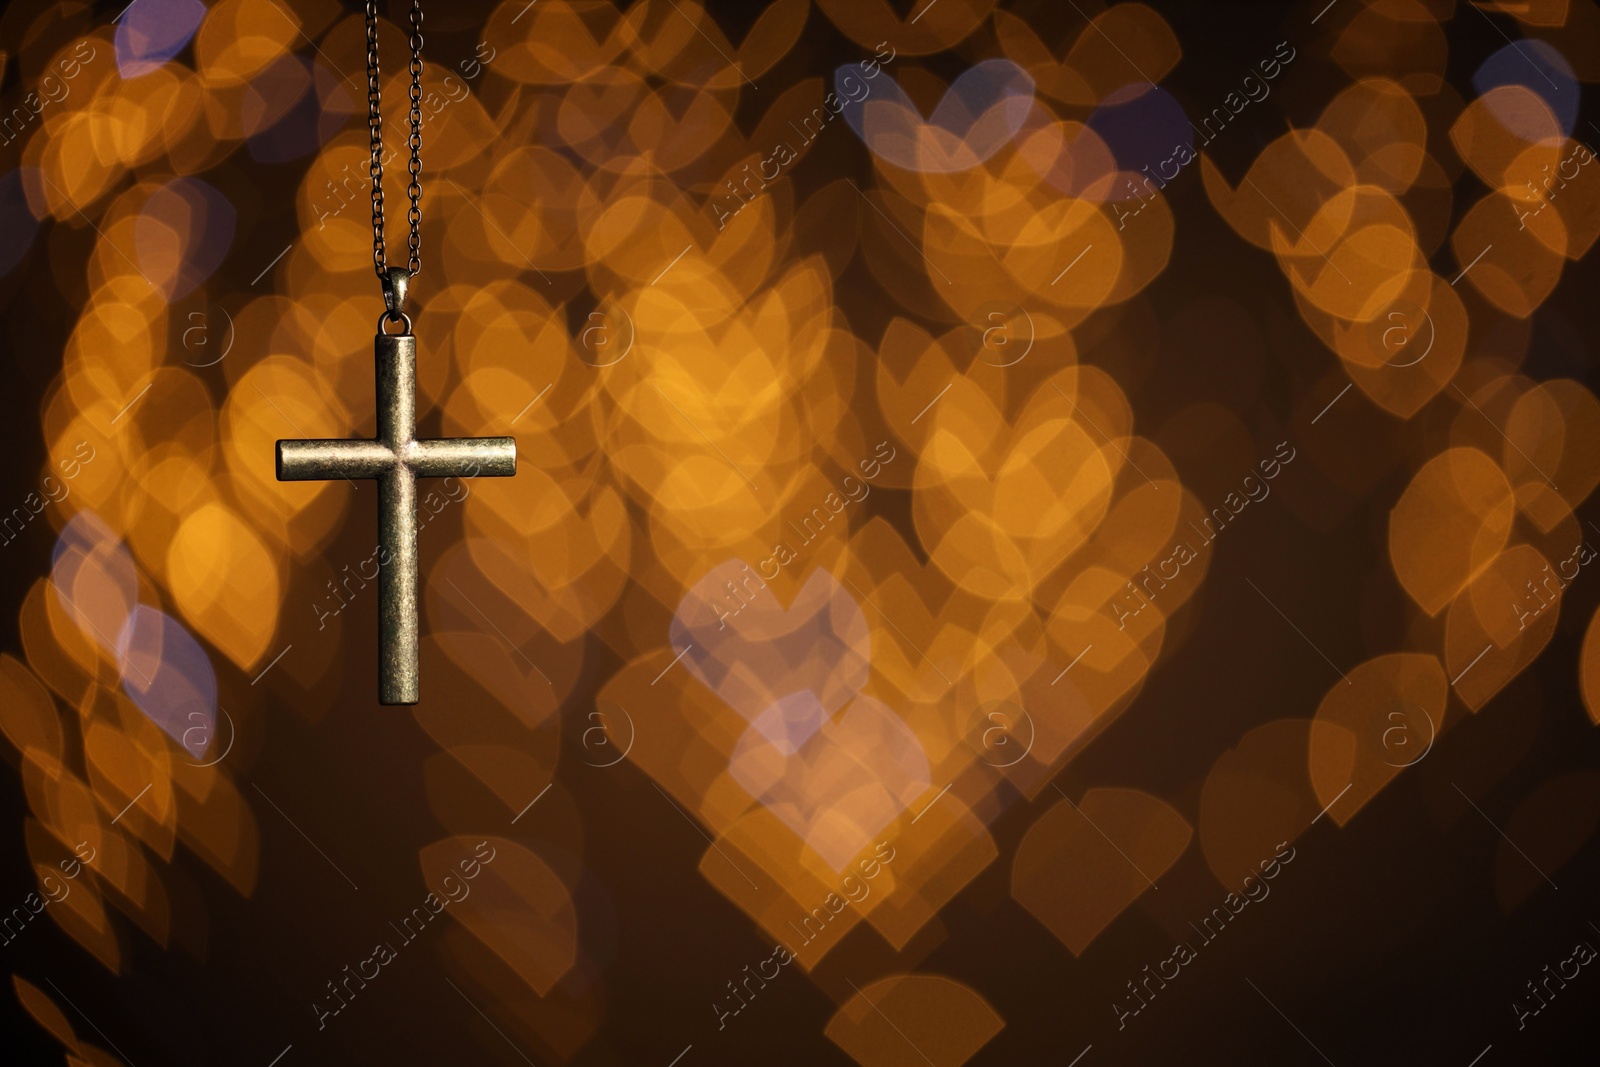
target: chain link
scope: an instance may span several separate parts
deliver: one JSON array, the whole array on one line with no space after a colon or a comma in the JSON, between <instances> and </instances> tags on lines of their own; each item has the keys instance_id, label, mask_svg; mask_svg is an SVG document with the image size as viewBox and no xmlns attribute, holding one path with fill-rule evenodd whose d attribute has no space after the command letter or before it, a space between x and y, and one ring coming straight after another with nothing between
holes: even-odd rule
<instances>
[{"instance_id":1,"label":"chain link","mask_svg":"<svg viewBox=\"0 0 1600 1067\"><path fill-rule=\"evenodd\" d=\"M378 55L378 21L377 0L367 0L366 7L368 96L371 161L369 169L372 189L373 255L375 271L380 280L385 280L387 271L384 226L383 164L380 71ZM407 190L410 204L407 216L409 225L407 270L414 276L420 272L420 232L421 216L420 155L422 139L421 82L423 67L421 53L423 44L421 0L412 0L411 9L409 115L409 182Z\"/></svg>"}]
</instances>

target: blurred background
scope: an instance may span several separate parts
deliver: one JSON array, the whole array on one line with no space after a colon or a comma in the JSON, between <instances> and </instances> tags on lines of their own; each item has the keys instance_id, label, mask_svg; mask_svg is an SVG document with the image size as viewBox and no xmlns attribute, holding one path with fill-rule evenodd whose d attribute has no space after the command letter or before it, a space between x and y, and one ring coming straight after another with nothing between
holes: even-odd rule
<instances>
[{"instance_id":1,"label":"blurred background","mask_svg":"<svg viewBox=\"0 0 1600 1067\"><path fill-rule=\"evenodd\" d=\"M314 0L16 2L0 11L0 307L11 371L0 482L0 748L7 760L0 883L7 1049L17 1063L955 1064L1569 1062L1588 1035L1599 797L1599 427L1588 303L1600 209L1590 84L1600 77L1600 7L1590 0L1248 4L845 0L436 3L424 7L422 270L413 290L422 435L517 437L517 476L420 482L422 703L377 705L377 490L372 482L278 483L275 440L373 434L371 214L362 9ZM379 5L389 253L403 248L408 5Z\"/></svg>"}]
</instances>

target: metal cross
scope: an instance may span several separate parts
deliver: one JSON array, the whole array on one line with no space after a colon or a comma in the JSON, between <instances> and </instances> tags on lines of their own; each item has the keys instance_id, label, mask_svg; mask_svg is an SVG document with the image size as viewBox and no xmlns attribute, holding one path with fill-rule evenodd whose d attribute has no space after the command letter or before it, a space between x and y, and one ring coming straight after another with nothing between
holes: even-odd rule
<instances>
[{"instance_id":1,"label":"metal cross","mask_svg":"<svg viewBox=\"0 0 1600 1067\"><path fill-rule=\"evenodd\" d=\"M416 483L418 477L477 476L514 476L517 452L514 437L417 439L415 435L415 340L406 321L406 334L385 335L381 319L375 343L377 434L375 439L278 440L275 451L278 480L376 479L379 492L380 702L388 706L418 703L418 645Z\"/></svg>"}]
</instances>

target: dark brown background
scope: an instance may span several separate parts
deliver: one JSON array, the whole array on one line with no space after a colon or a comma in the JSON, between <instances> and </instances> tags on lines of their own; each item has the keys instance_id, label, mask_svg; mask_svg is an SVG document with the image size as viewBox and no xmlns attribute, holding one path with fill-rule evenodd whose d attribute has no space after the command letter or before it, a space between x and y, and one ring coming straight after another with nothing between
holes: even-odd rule
<instances>
[{"instance_id":1,"label":"dark brown background","mask_svg":"<svg viewBox=\"0 0 1600 1067\"><path fill-rule=\"evenodd\" d=\"M1111 1007L1128 979L1172 950L1150 914L1200 915L1222 896L1194 845L1162 882L1076 959L1008 897L1009 853L1037 812L1019 801L993 827L1002 855L941 914L950 936L923 965L980 989L1007 1023L973 1064L1065 1064L1091 1043L1081 1065L1162 1063L1320 1064L1324 1060L1246 984L1252 979L1334 1064L1466 1064L1492 1043L1481 1064L1593 1062L1594 967L1519 1033L1510 1006L1524 982L1595 934L1600 853L1590 845L1508 916L1493 892L1500 837L1451 788L1452 781L1498 780L1479 803L1498 822L1536 785L1566 771L1600 766L1595 731L1576 692L1578 642L1600 596L1600 583L1579 582L1565 598L1558 635L1533 666L1343 829L1325 819L1296 843L1297 857L1272 890L1120 1034ZM268 806L256 802L263 864L257 893L246 901L180 852L174 862L207 913L206 961L130 936L122 976L114 979L48 921L34 924L0 959L39 986L51 979L137 1064L265 1065L290 1042L282 1067L305 1063L523 1063L448 986L425 943L411 949L320 1035L307 1005L360 942L424 896L416 849L440 836L421 791L421 761L435 751L406 712L373 704L374 603L357 602L345 631L343 687L319 725L277 714L248 775L270 794L316 816L314 837L362 887L355 893ZM1384 547L1388 509L1414 470L1418 435L1352 392L1297 448L1361 450L1391 472L1357 508L1330 529L1308 527L1285 502L1291 494L1334 494L1309 461L1219 542L1201 593L1175 620L1186 640L1158 664L1137 702L1056 779L1071 796L1097 784L1141 788L1168 799L1194 822L1201 782L1214 760L1255 724L1311 714L1332 678L1327 666L1247 585L1247 573L1343 667L1401 642L1404 619ZM579 906L586 953L602 963L606 1019L577 1064L665 1064L692 1042L683 1064L848 1064L820 1031L836 1007L804 976L777 983L719 1035L710 1003L728 977L770 950L751 922L696 873L704 843L628 763L600 773L567 760L560 771L591 841ZM1191 166L1166 191L1178 223L1171 265L1141 298L1158 330L1194 299L1214 295L1244 304L1267 342L1253 357L1224 338L1167 331L1148 354L1132 359L1117 337L1083 358L1110 368L1129 395L1142 431L1155 437L1202 500L1231 489L1236 466L1160 433L1169 417L1200 398L1237 411L1265 456L1338 361L1300 323L1275 262L1238 239L1214 213ZM1319 55L1307 23L1320 4L1152 2L1177 32L1185 59L1163 83L1193 113L1208 107L1287 35L1303 49L1267 102L1250 108L1209 151L1232 182L1286 123L1308 126L1346 77ZM0 279L6 358L0 500L20 499L35 487L43 459L37 413L77 308L45 258L87 254L93 231L43 226L30 256ZM246 287L246 265L271 259L305 160L265 167L237 157L206 178L234 199L239 233L215 291ZM1593 262L1574 264L1534 320L1528 375L1594 381ZM15 606L48 565L53 533L40 521L0 557L0 647L18 653ZM858 52L814 9L801 43L765 80L776 86L827 72ZM0 904L34 890L21 832L25 804L17 774L0 773L9 818L0 820ZM1448 26L1452 83L1469 98L1471 71L1505 42L1490 22L1463 8ZM9 989L1 996L7 1063L61 1063L60 1048L20 1011ZM794 176L801 193L840 175L870 173L859 139L832 136ZM467 55L489 5L464 1L430 13L430 49ZM889 316L858 259L836 291L858 335L876 338ZM1065 37L1082 19L1059 0L1004 5ZM374 540L375 516L352 508L336 550L353 559ZM586 680L563 713L569 724L614 664L595 640ZM924 65L949 78L981 54L982 35ZM709 5L738 38L759 11L758 4ZM909 527L904 495L883 489L864 506ZM528 817L513 834L540 848L539 819ZM0 94L9 103L23 91L10 64ZM69 1009L80 1035L106 1043ZM524 1044L540 1067L553 1058Z\"/></svg>"}]
</instances>

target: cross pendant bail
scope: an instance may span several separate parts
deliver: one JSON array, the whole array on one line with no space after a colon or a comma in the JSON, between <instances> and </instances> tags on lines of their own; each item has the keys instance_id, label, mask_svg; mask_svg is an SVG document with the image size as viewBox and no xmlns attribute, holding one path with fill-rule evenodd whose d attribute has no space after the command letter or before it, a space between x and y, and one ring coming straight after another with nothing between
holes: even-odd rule
<instances>
[{"instance_id":1,"label":"cross pendant bail","mask_svg":"<svg viewBox=\"0 0 1600 1067\"><path fill-rule=\"evenodd\" d=\"M382 289L386 308L391 319L396 320L405 314L405 307L409 293L409 283L413 273L406 268L392 265L385 271L382 281Z\"/></svg>"},{"instance_id":2,"label":"cross pendant bail","mask_svg":"<svg viewBox=\"0 0 1600 1067\"><path fill-rule=\"evenodd\" d=\"M379 583L380 703L387 705L416 704L419 698L418 643L416 481L418 477L514 476L517 452L514 437L417 439L415 433L415 340L403 309L410 273L403 268L389 268L394 287L385 279L386 310L375 341L377 436L373 439L278 440L275 454L279 481L324 480L336 478L377 480L379 493ZM386 335L382 324L397 317L406 323L406 334Z\"/></svg>"}]
</instances>

